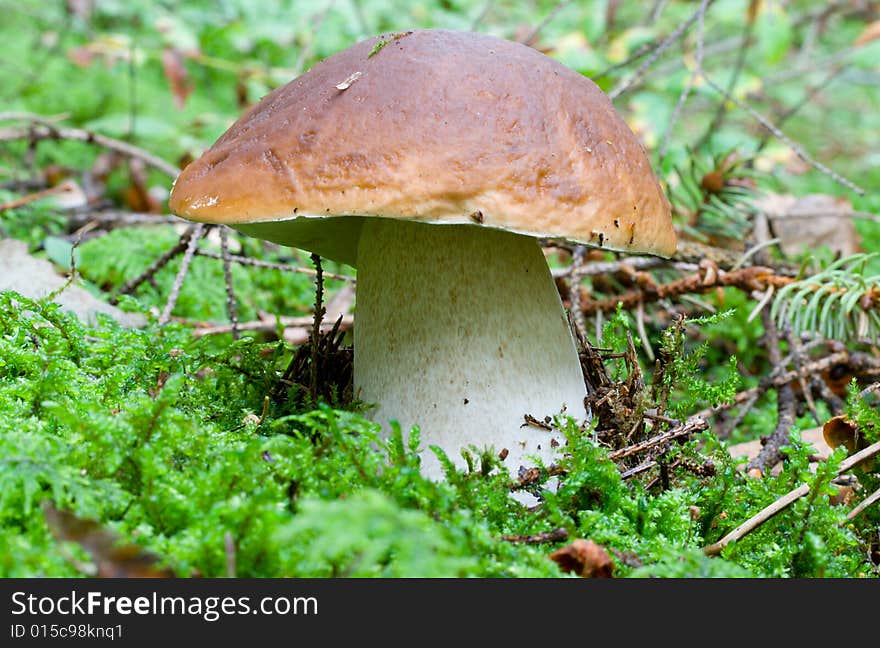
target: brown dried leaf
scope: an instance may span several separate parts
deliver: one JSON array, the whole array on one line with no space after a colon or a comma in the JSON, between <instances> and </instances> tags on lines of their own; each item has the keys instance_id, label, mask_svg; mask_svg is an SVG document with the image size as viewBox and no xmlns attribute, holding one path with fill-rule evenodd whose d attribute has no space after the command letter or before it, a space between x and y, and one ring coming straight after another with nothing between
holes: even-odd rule
<instances>
[{"instance_id":1,"label":"brown dried leaf","mask_svg":"<svg viewBox=\"0 0 880 648\"><path fill-rule=\"evenodd\" d=\"M183 108L187 98L192 91L192 87L185 67L183 61L183 54L175 48L171 47L166 47L162 53L162 63L165 76L168 82L178 110Z\"/></svg>"},{"instance_id":2,"label":"brown dried leaf","mask_svg":"<svg viewBox=\"0 0 880 648\"><path fill-rule=\"evenodd\" d=\"M577 539L570 544L550 554L549 558L557 563L563 571L574 573L585 578L608 578L613 577L614 563L605 548L591 540Z\"/></svg>"},{"instance_id":3,"label":"brown dried leaf","mask_svg":"<svg viewBox=\"0 0 880 648\"><path fill-rule=\"evenodd\" d=\"M813 249L824 245L844 256L848 256L861 251L860 238L853 221L848 215L853 211L851 203L845 199L823 194L814 194L798 197L790 195L769 193L758 202L759 208L766 213L771 222L774 235L780 239L780 247L786 255L793 255L805 249Z\"/></svg>"},{"instance_id":4,"label":"brown dried leaf","mask_svg":"<svg viewBox=\"0 0 880 648\"><path fill-rule=\"evenodd\" d=\"M854 42L854 46L862 46L880 38L880 21L874 21L866 26L864 30L859 35Z\"/></svg>"},{"instance_id":5,"label":"brown dried leaf","mask_svg":"<svg viewBox=\"0 0 880 648\"><path fill-rule=\"evenodd\" d=\"M126 204L132 211L146 213L161 213L162 209L161 200L147 187L148 175L148 170L145 164L140 160L132 158L129 162L129 176L132 182L123 191L123 196Z\"/></svg>"},{"instance_id":6,"label":"brown dried leaf","mask_svg":"<svg viewBox=\"0 0 880 648\"><path fill-rule=\"evenodd\" d=\"M134 543L121 543L118 534L103 527L95 521L81 519L67 511L58 509L46 499L43 503L44 516L51 531L58 541L69 541L79 543L90 555L97 570L96 576L106 578L169 578L174 576L169 569L156 566L160 559Z\"/></svg>"},{"instance_id":7,"label":"brown dried leaf","mask_svg":"<svg viewBox=\"0 0 880 648\"><path fill-rule=\"evenodd\" d=\"M847 451L851 455L869 446L868 441L856 422L840 415L831 418L824 425L822 429L824 438L830 447L836 448L842 445L846 447ZM873 458L861 464L862 469L871 470L874 465Z\"/></svg>"}]
</instances>

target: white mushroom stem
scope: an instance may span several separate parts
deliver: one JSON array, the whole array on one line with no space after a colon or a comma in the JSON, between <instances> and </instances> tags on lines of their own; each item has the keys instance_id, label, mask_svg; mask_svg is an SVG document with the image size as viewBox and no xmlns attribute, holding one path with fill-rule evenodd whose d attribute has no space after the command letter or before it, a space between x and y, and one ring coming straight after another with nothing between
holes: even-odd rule
<instances>
[{"instance_id":1,"label":"white mushroom stem","mask_svg":"<svg viewBox=\"0 0 880 648\"><path fill-rule=\"evenodd\" d=\"M439 445L458 466L464 463L459 450L470 445L508 451L505 464L515 478L520 466L534 466L530 456L539 455L549 466L556 454L555 443L564 443L561 433L523 424L527 414L541 421L562 411L579 419L585 418L585 386L575 346L561 301L537 239L479 226L426 224L370 218L364 225L359 245L355 334L354 381L356 393L363 401L378 404L370 415L387 429L390 419L398 421L406 434L414 424L421 428L422 472L432 478L442 477L442 468L430 446Z\"/></svg>"}]
</instances>

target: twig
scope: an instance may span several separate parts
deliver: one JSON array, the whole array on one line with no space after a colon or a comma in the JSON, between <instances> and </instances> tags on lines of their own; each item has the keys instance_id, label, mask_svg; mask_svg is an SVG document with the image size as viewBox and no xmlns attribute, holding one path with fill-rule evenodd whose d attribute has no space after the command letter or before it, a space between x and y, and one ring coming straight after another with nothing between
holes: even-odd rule
<instances>
[{"instance_id":1,"label":"twig","mask_svg":"<svg viewBox=\"0 0 880 648\"><path fill-rule=\"evenodd\" d=\"M621 480L626 480L636 475L647 471L656 466L658 462L655 460L650 460L626 470L620 474Z\"/></svg>"},{"instance_id":2,"label":"twig","mask_svg":"<svg viewBox=\"0 0 880 648\"><path fill-rule=\"evenodd\" d=\"M477 29L485 19L491 11L494 5L494 0L486 0L486 1L478 14L474 18L470 26L470 31L477 31Z\"/></svg>"},{"instance_id":3,"label":"twig","mask_svg":"<svg viewBox=\"0 0 880 648\"><path fill-rule=\"evenodd\" d=\"M569 310L572 322L577 334L582 337L586 336L587 332L585 319L581 309L579 300L581 279L582 277L581 271L584 266L585 245L579 245L574 248L572 255L572 261L568 268L569 272L569 283L568 287L569 297Z\"/></svg>"},{"instance_id":4,"label":"twig","mask_svg":"<svg viewBox=\"0 0 880 648\"><path fill-rule=\"evenodd\" d=\"M520 476L516 481L509 485L510 491L524 489L537 483L542 479L542 471L535 467L533 467ZM565 470L556 464L553 464L546 468L546 476L550 477L555 476L561 476L566 474Z\"/></svg>"},{"instance_id":5,"label":"twig","mask_svg":"<svg viewBox=\"0 0 880 648\"><path fill-rule=\"evenodd\" d=\"M603 274L613 274L621 271L624 266L637 270L649 269L668 264L670 260L657 257L643 256L645 257L627 257L614 261L592 262L583 264L577 267L577 273L580 278ZM551 272L554 278L566 277L572 275L576 266L572 263L562 268L554 268Z\"/></svg>"},{"instance_id":6,"label":"twig","mask_svg":"<svg viewBox=\"0 0 880 648\"><path fill-rule=\"evenodd\" d=\"M859 195L865 195L865 190L811 157L803 148L787 136L765 117L754 109L736 98L718 85L704 73L703 77L708 86L712 88L741 109L745 111L762 126L774 136L788 146L791 151L799 158L806 163Z\"/></svg>"},{"instance_id":7,"label":"twig","mask_svg":"<svg viewBox=\"0 0 880 648\"><path fill-rule=\"evenodd\" d=\"M232 327L231 332L234 339L239 339L237 303L232 280L228 235L228 227L220 225L220 235L222 260L227 299L227 310Z\"/></svg>"},{"instance_id":8,"label":"twig","mask_svg":"<svg viewBox=\"0 0 880 648\"><path fill-rule=\"evenodd\" d=\"M152 225L175 225L187 222L177 216L146 213L130 212L119 210L74 210L70 212L71 222L75 225L86 222L94 222L102 226L114 225L129 226Z\"/></svg>"},{"instance_id":9,"label":"twig","mask_svg":"<svg viewBox=\"0 0 880 648\"><path fill-rule=\"evenodd\" d=\"M847 68L847 64L838 64L832 70L822 81L808 89L802 99L776 118L776 125L781 128L784 123L797 113L800 109L809 104L811 100L841 74L841 72ZM755 150L755 153L762 151L772 137L768 131L759 142Z\"/></svg>"},{"instance_id":10,"label":"twig","mask_svg":"<svg viewBox=\"0 0 880 648\"><path fill-rule=\"evenodd\" d=\"M704 555L713 556L719 555L724 548L729 544L740 539L750 532L764 523L789 506L797 500L810 492L810 485L805 483L786 494L737 527L718 541L703 548ZM880 442L877 442L841 462L837 474L840 475L866 460L880 453Z\"/></svg>"},{"instance_id":11,"label":"twig","mask_svg":"<svg viewBox=\"0 0 880 648\"><path fill-rule=\"evenodd\" d=\"M585 315L590 315L600 311L607 313L615 312L619 303L628 310L636 307L640 301L647 303L688 293L702 293L711 291L720 286L734 286L751 292L755 290L764 291L770 286L781 287L793 282L793 278L781 276L772 268L761 266L752 266L732 272L716 271L713 277L702 272L665 284L655 285L652 290L641 287L620 295L598 300L592 299L587 291L581 292L581 307Z\"/></svg>"},{"instance_id":12,"label":"twig","mask_svg":"<svg viewBox=\"0 0 880 648\"><path fill-rule=\"evenodd\" d=\"M571 0L562 0L553 7L539 24L534 27L528 34L519 41L520 43L531 46L534 42L541 30L543 30L556 16L561 10L571 3Z\"/></svg>"},{"instance_id":13,"label":"twig","mask_svg":"<svg viewBox=\"0 0 880 648\"><path fill-rule=\"evenodd\" d=\"M676 439L688 436L707 429L709 424L705 419L697 416L693 416L683 423L649 439L615 451L608 454L609 459L616 462L633 455L664 444Z\"/></svg>"},{"instance_id":14,"label":"twig","mask_svg":"<svg viewBox=\"0 0 880 648\"><path fill-rule=\"evenodd\" d=\"M293 265L269 262L237 255L230 254L228 257L231 262L243 265L277 270L305 274L312 276L316 276L316 271L311 268L306 268ZM350 276L342 275L331 273L323 272L323 277L326 278L355 283L355 278ZM195 252L199 256L215 259L222 260L223 255L199 249Z\"/></svg>"},{"instance_id":15,"label":"twig","mask_svg":"<svg viewBox=\"0 0 880 648\"><path fill-rule=\"evenodd\" d=\"M646 330L644 320L645 320L644 303L640 301L637 306L636 313L636 320L637 330L642 346L647 358L651 363L655 360L655 355Z\"/></svg>"},{"instance_id":16,"label":"twig","mask_svg":"<svg viewBox=\"0 0 880 648\"><path fill-rule=\"evenodd\" d=\"M704 6L698 17L697 30L697 41L694 68L687 80L680 94L671 114L658 149L658 157L661 163L665 159L670 136L696 81L702 73L702 69L704 54L704 21L706 7Z\"/></svg>"},{"instance_id":17,"label":"twig","mask_svg":"<svg viewBox=\"0 0 880 648\"><path fill-rule=\"evenodd\" d=\"M860 399L864 399L867 395L876 391L880 390L880 382L875 382L859 392L858 397Z\"/></svg>"},{"instance_id":18,"label":"twig","mask_svg":"<svg viewBox=\"0 0 880 648\"><path fill-rule=\"evenodd\" d=\"M138 276L132 279L127 282L109 298L109 303L114 305L117 304L120 295L129 294L144 282L150 280L153 276L173 259L187 249L189 242L193 237L196 229L195 224L186 230L175 245L163 254Z\"/></svg>"},{"instance_id":19,"label":"twig","mask_svg":"<svg viewBox=\"0 0 880 648\"><path fill-rule=\"evenodd\" d=\"M668 0L655 0L654 4L652 8L645 21L645 24L652 24L658 21L667 4Z\"/></svg>"},{"instance_id":20,"label":"twig","mask_svg":"<svg viewBox=\"0 0 880 648\"><path fill-rule=\"evenodd\" d=\"M162 172L172 178L176 178L179 172L176 167L143 149L123 141L83 129L76 128L60 127L48 119L39 115L24 113L1 113L0 120L30 121L30 125L26 127L12 127L0 129L0 141L23 140L70 140L94 144L112 150L128 157L140 159L148 165Z\"/></svg>"},{"instance_id":21,"label":"twig","mask_svg":"<svg viewBox=\"0 0 880 648\"><path fill-rule=\"evenodd\" d=\"M766 213L767 219L772 220L805 219L826 218L853 219L859 219L870 220L876 222L880 222L880 216L872 213L856 211L825 211L792 211L780 214Z\"/></svg>"},{"instance_id":22,"label":"twig","mask_svg":"<svg viewBox=\"0 0 880 648\"><path fill-rule=\"evenodd\" d=\"M850 511L846 517L847 521L853 520L856 517L863 511L870 506L880 500L880 489L879 489L866 498Z\"/></svg>"},{"instance_id":23,"label":"twig","mask_svg":"<svg viewBox=\"0 0 880 648\"><path fill-rule=\"evenodd\" d=\"M812 389L808 387L805 375L802 370L802 365L806 358L803 350L803 346L798 336L794 334L790 327L786 327L783 332L789 344L790 353L794 367L799 373L798 381L805 399L812 415L817 425L824 424L819 415L814 401L812 395ZM816 376L810 376L811 382Z\"/></svg>"},{"instance_id":24,"label":"twig","mask_svg":"<svg viewBox=\"0 0 880 648\"><path fill-rule=\"evenodd\" d=\"M659 42L653 51L632 75L621 82L614 88L608 92L609 98L613 100L629 90L638 83L647 71L666 49L682 37L685 32L703 15L714 0L703 0L697 10L687 20L682 23L665 39Z\"/></svg>"},{"instance_id":25,"label":"twig","mask_svg":"<svg viewBox=\"0 0 880 648\"><path fill-rule=\"evenodd\" d=\"M508 542L521 543L533 545L538 544L558 542L567 540L569 536L568 532L563 528L558 528L551 531L536 534L524 535L519 534L502 536L501 539Z\"/></svg>"},{"instance_id":26,"label":"twig","mask_svg":"<svg viewBox=\"0 0 880 648\"><path fill-rule=\"evenodd\" d=\"M314 316L303 316L299 317L279 317L275 319L264 319L245 322L239 322L237 328L239 332L274 332L280 327L286 329L311 329L314 320ZM204 323L199 323L173 318L177 321L197 326L192 333L198 337L220 334L231 333L233 329L232 324L221 324L217 325ZM354 325L354 315L344 315L339 324L339 330L349 330ZM324 321L321 326L322 333L330 330L334 326L329 322Z\"/></svg>"},{"instance_id":27,"label":"twig","mask_svg":"<svg viewBox=\"0 0 880 648\"><path fill-rule=\"evenodd\" d=\"M321 259L320 255L312 253L311 258L315 266L316 273L315 280L315 288L316 286L312 331L310 337L311 354L310 371L310 394L313 401L317 401L319 343L321 322L322 322L326 310L323 304L323 281Z\"/></svg>"},{"instance_id":28,"label":"twig","mask_svg":"<svg viewBox=\"0 0 880 648\"><path fill-rule=\"evenodd\" d=\"M197 246L199 241L205 230L205 224L199 223L193 227L193 232L189 239L181 264L164 308L157 321L160 326L164 325L169 321L171 312L175 305L184 280L187 274Z\"/></svg>"},{"instance_id":29,"label":"twig","mask_svg":"<svg viewBox=\"0 0 880 648\"><path fill-rule=\"evenodd\" d=\"M778 415L776 429L767 439L757 456L748 462L746 469L748 471L756 469L765 472L784 458L781 448L790 445L790 432L794 424L796 411L795 397L790 382L778 386L777 393L777 407ZM778 332L770 314L770 309L766 307L761 312L765 333L764 337L768 358L771 364L775 368L782 366L782 356L779 344ZM801 375L802 368L797 374Z\"/></svg>"},{"instance_id":30,"label":"twig","mask_svg":"<svg viewBox=\"0 0 880 648\"><path fill-rule=\"evenodd\" d=\"M318 39L318 33L325 19L335 3L335 0L329 0L325 8L315 17L310 29L311 38L301 50L294 65L292 76L297 77L304 70L306 62L311 54Z\"/></svg>"},{"instance_id":31,"label":"twig","mask_svg":"<svg viewBox=\"0 0 880 648\"><path fill-rule=\"evenodd\" d=\"M745 63L746 55L753 42L755 18L757 13L755 9L756 1L751 0L743 31L742 44L738 49L727 89L728 94L732 93L736 86ZM727 112L727 102L722 100L717 105L715 114L709 125L693 147L697 149L702 148L720 128Z\"/></svg>"},{"instance_id":32,"label":"twig","mask_svg":"<svg viewBox=\"0 0 880 648\"><path fill-rule=\"evenodd\" d=\"M694 416L708 417L746 402L752 398L760 396L770 388L789 383L800 375L799 371L794 370L783 373L773 374L762 379L759 385L737 393L732 401L727 403L722 403L699 412ZM822 371L840 363L847 363L851 358L850 353L846 351L834 353L802 366L801 370L806 374Z\"/></svg>"}]
</instances>

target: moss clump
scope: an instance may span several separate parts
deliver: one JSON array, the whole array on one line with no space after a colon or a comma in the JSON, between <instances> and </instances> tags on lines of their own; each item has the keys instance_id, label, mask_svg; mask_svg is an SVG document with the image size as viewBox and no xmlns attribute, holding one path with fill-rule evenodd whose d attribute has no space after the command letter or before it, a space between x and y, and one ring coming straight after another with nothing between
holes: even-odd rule
<instances>
[{"instance_id":1,"label":"moss clump","mask_svg":"<svg viewBox=\"0 0 880 648\"><path fill-rule=\"evenodd\" d=\"M549 488L548 470L530 487L544 499L541 507L527 508L508 495L512 481L490 448L468 448L466 469L456 469L445 456L446 480L435 483L419 473L419 432L380 437L378 427L357 413L321 405L303 412L273 401L264 412L265 396L274 392L291 354L281 346L247 339L222 347L177 325L126 330L108 319L87 327L50 303L36 302L7 291L0 299L0 576L77 575L76 563L90 558L75 544L54 538L39 507L42 500L104 526L125 541L140 544L178 575L224 576L231 542L238 576L564 576L548 555L565 542L533 545L505 540L505 536L528 536L564 528L570 538L591 538L613 554L618 576L851 576L872 571L863 556L860 528L840 524L846 512L826 498L838 457L814 475L808 468L810 447L795 442L780 476L746 480L711 433L670 449L667 458L690 457L714 462L714 476L673 472L667 488L636 479L625 480L590 433L566 418L555 421L568 441L557 449L558 488ZM698 550L803 480L814 482L816 495L802 500L724 552L723 558L701 559Z\"/></svg>"}]
</instances>

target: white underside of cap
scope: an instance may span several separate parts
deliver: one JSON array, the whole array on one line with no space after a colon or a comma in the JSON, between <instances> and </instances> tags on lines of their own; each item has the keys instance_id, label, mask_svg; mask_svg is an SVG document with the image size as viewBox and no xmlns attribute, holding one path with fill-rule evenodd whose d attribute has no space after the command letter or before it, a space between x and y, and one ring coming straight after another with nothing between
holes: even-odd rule
<instances>
[{"instance_id":1,"label":"white underside of cap","mask_svg":"<svg viewBox=\"0 0 880 648\"><path fill-rule=\"evenodd\" d=\"M362 400L378 404L370 416L387 428L391 418L398 421L405 433L414 425L420 426L423 472L430 477L442 477L441 465L428 446L439 445L457 465L464 465L459 449L472 445L508 451L504 462L515 479L520 466L533 466L532 454L551 464L564 440L560 432L524 425L526 414L540 421L563 412L581 420L587 416L583 402L586 390L572 335L558 294L538 242L533 238L491 229L464 225L438 227L419 223L378 219L365 221L359 243L355 338L354 380L356 393Z\"/></svg>"}]
</instances>

